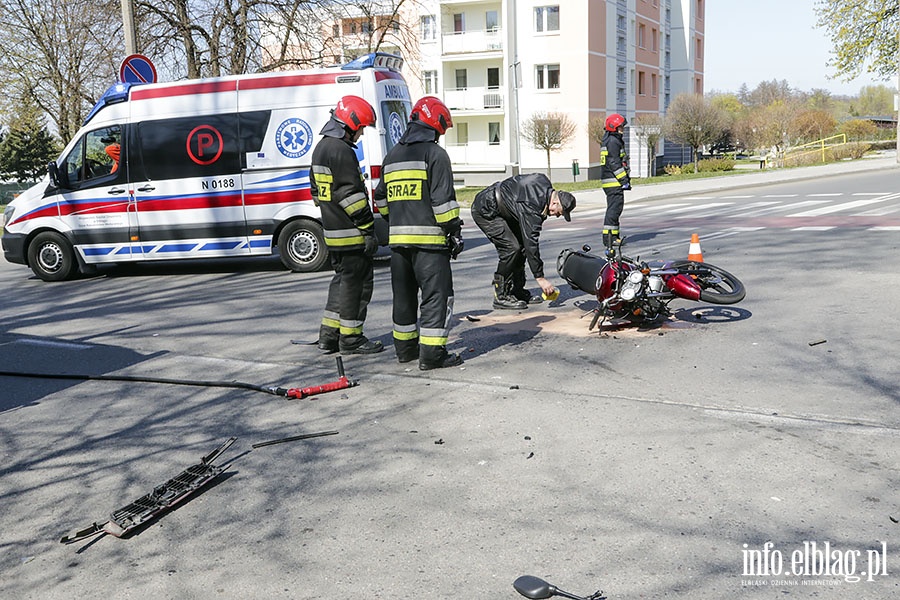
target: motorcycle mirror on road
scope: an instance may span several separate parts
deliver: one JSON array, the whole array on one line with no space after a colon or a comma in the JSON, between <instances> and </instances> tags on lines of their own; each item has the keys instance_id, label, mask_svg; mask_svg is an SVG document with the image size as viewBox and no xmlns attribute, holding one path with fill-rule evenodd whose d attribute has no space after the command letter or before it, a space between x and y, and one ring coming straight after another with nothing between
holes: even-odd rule
<instances>
[{"instance_id":1,"label":"motorcycle mirror on road","mask_svg":"<svg viewBox=\"0 0 900 600\"><path fill-rule=\"evenodd\" d=\"M559 596L575 600L606 600L606 597L602 595L602 591L598 591L588 597L577 596L562 590L542 579L534 576L526 575L518 577L512 584L518 593L527 598L534 600L546 599L555 596Z\"/></svg>"}]
</instances>

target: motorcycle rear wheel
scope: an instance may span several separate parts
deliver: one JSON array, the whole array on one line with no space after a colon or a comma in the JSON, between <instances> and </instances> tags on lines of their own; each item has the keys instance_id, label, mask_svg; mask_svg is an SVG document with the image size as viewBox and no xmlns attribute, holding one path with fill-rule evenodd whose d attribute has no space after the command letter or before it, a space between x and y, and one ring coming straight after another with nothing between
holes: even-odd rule
<instances>
[{"instance_id":1,"label":"motorcycle rear wheel","mask_svg":"<svg viewBox=\"0 0 900 600\"><path fill-rule=\"evenodd\" d=\"M700 299L705 302L722 305L735 304L743 300L746 294L744 285L738 278L724 270L711 264L691 261L676 261L673 265L679 272L692 278L701 287Z\"/></svg>"}]
</instances>

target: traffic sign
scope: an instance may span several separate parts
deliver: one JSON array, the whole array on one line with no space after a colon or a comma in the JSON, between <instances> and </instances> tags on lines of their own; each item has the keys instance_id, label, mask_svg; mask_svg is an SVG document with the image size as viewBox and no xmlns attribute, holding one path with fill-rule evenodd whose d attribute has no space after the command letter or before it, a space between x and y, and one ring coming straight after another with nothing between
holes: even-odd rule
<instances>
[{"instance_id":1,"label":"traffic sign","mask_svg":"<svg viewBox=\"0 0 900 600\"><path fill-rule=\"evenodd\" d=\"M149 58L140 54L132 54L124 59L121 65L119 76L121 82L136 83L155 83L157 80L157 72L155 66Z\"/></svg>"}]
</instances>

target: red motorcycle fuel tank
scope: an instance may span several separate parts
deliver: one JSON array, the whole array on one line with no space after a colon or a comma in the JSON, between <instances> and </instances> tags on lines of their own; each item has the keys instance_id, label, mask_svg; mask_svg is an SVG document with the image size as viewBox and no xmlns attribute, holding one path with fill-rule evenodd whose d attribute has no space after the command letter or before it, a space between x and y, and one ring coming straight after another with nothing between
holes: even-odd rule
<instances>
[{"instance_id":1,"label":"red motorcycle fuel tank","mask_svg":"<svg viewBox=\"0 0 900 600\"><path fill-rule=\"evenodd\" d=\"M664 279L667 286L672 292L676 296L690 300L699 301L701 289L697 283L689 276L682 274L665 276Z\"/></svg>"}]
</instances>

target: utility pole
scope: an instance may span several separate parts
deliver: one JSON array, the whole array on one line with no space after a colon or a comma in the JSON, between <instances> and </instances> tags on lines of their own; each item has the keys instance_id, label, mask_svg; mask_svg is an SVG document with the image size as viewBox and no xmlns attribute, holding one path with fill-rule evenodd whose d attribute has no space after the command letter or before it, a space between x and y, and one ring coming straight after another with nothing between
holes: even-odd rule
<instances>
[{"instance_id":1,"label":"utility pole","mask_svg":"<svg viewBox=\"0 0 900 600\"><path fill-rule=\"evenodd\" d=\"M122 13L123 19L123 27L125 39L125 55L128 56L137 53L136 38L136 29L135 25L133 0L121 0Z\"/></svg>"},{"instance_id":2,"label":"utility pole","mask_svg":"<svg viewBox=\"0 0 900 600\"><path fill-rule=\"evenodd\" d=\"M897 128L897 151L896 162L900 165L900 19L898 19L898 30L897 35L898 39L897 52L897 64L898 68L897 87L897 92L895 95L895 107L897 116L897 120L896 124Z\"/></svg>"}]
</instances>

